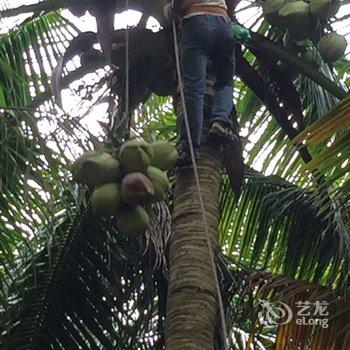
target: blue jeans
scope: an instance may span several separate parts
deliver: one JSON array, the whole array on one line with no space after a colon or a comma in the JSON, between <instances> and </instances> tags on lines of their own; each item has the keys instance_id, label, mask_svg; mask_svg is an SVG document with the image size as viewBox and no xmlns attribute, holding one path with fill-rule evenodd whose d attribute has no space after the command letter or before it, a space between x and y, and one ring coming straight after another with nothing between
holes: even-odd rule
<instances>
[{"instance_id":1,"label":"blue jeans","mask_svg":"<svg viewBox=\"0 0 350 350\"><path fill-rule=\"evenodd\" d=\"M216 77L215 96L213 102L210 118L210 122L219 121L229 124L231 124L229 116L233 106L233 78L235 71L235 45L229 19L222 16L210 15L196 15L182 21L181 61L182 75L185 91L186 108L190 126L192 141L195 147L199 147L203 128L203 120L204 92L206 80L206 71L208 59L212 60L214 71ZM187 142L187 136L184 121L180 123L180 142Z\"/></svg>"}]
</instances>

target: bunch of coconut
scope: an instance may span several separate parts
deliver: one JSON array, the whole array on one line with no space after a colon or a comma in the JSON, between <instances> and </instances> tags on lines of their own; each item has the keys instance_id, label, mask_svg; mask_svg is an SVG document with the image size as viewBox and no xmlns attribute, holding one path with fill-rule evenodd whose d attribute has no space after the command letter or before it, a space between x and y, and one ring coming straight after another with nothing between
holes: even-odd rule
<instances>
[{"instance_id":1,"label":"bunch of coconut","mask_svg":"<svg viewBox=\"0 0 350 350\"><path fill-rule=\"evenodd\" d=\"M303 35L301 33L307 29L310 24L312 20L310 8L310 4L306 2L302 1L292 1L292 2L284 0L266 0L264 3L263 11L265 19L272 25L289 28L290 31L300 35L299 37Z\"/></svg>"},{"instance_id":2,"label":"bunch of coconut","mask_svg":"<svg viewBox=\"0 0 350 350\"><path fill-rule=\"evenodd\" d=\"M309 38L314 38L318 30L319 23L335 16L341 5L340 0L311 0L307 1L267 0L264 3L263 11L265 19L272 25L288 29L288 37L297 42ZM340 59L345 53L347 45L346 39L342 36L333 32L323 36L318 43L317 48L325 62L330 63Z\"/></svg>"},{"instance_id":3,"label":"bunch of coconut","mask_svg":"<svg viewBox=\"0 0 350 350\"><path fill-rule=\"evenodd\" d=\"M176 163L178 156L174 144L163 141L157 141L149 143L139 138L126 141L121 147L118 157L114 157L109 153L101 151L87 153L82 156L74 163L72 171L74 180L87 186L94 191L92 197L92 207L95 214L106 219L115 219L118 231L128 235L134 235L143 234L150 226L150 219L146 209L153 203L163 201L169 188L169 182L167 173Z\"/></svg>"},{"instance_id":4,"label":"bunch of coconut","mask_svg":"<svg viewBox=\"0 0 350 350\"><path fill-rule=\"evenodd\" d=\"M334 17L337 13L341 5L340 0L312 0L308 1L298 0L294 1L284 0L265 0L263 7L263 13L266 20L272 25L278 25L291 28L291 29L300 30L300 26L304 28L312 22L317 24L317 20L320 20Z\"/></svg>"}]
</instances>

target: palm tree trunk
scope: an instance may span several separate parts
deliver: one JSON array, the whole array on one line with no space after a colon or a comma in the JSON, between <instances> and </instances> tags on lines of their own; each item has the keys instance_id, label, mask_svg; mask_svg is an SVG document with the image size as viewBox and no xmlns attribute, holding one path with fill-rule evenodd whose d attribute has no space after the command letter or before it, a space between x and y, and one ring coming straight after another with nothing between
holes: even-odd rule
<instances>
[{"instance_id":1,"label":"palm tree trunk","mask_svg":"<svg viewBox=\"0 0 350 350\"><path fill-rule=\"evenodd\" d=\"M169 247L169 270L166 330L166 350L180 350L178 349L195 350L212 350L214 346L214 335L217 318L218 305L214 274L210 259L194 175L192 168L177 170L174 200L173 219L173 230ZM216 257L218 249L219 198L221 161L218 146L206 140L202 149L203 153L198 162L198 170L211 242L213 251Z\"/></svg>"}]
</instances>

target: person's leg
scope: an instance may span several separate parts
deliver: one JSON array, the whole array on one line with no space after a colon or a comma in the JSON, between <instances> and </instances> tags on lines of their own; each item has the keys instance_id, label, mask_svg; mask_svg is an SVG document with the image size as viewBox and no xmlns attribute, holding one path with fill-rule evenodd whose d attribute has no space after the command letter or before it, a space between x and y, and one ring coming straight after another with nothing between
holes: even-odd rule
<instances>
[{"instance_id":1,"label":"person's leg","mask_svg":"<svg viewBox=\"0 0 350 350\"><path fill-rule=\"evenodd\" d=\"M183 21L182 33L181 56L181 63L182 77L184 85L186 108L189 121L192 140L194 147L199 148L203 125L203 105L205 81L206 77L207 56L207 50L208 32L206 26L206 20L205 16L199 15L190 18ZM187 135L184 120L181 121L180 128L180 143L187 143Z\"/></svg>"},{"instance_id":2,"label":"person's leg","mask_svg":"<svg viewBox=\"0 0 350 350\"><path fill-rule=\"evenodd\" d=\"M218 25L216 35L217 39L211 58L213 60L214 70L216 76L215 95L211 112L211 124L217 121L224 125L231 126L230 115L233 105L233 78L235 71L235 45L229 23L222 17L218 17Z\"/></svg>"}]
</instances>

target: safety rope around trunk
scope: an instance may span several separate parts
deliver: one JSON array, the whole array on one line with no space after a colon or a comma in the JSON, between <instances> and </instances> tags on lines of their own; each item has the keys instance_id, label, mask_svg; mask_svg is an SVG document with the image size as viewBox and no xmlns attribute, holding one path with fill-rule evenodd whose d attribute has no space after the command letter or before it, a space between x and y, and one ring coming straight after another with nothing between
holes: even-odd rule
<instances>
[{"instance_id":1,"label":"safety rope around trunk","mask_svg":"<svg viewBox=\"0 0 350 350\"><path fill-rule=\"evenodd\" d=\"M187 136L189 145L191 160L193 168L198 195L199 202L206 236L206 240L213 271L215 281L218 300L219 304L219 308L222 328L224 340L224 349L228 350L226 325L225 316L221 294L220 286L215 262L214 254L212 249L205 211L204 203L200 185L200 181L196 162L191 134L186 106L183 84L181 73L178 41L177 34L177 30L175 21L172 22L174 44L177 76L179 88L182 107L183 114Z\"/></svg>"}]
</instances>

